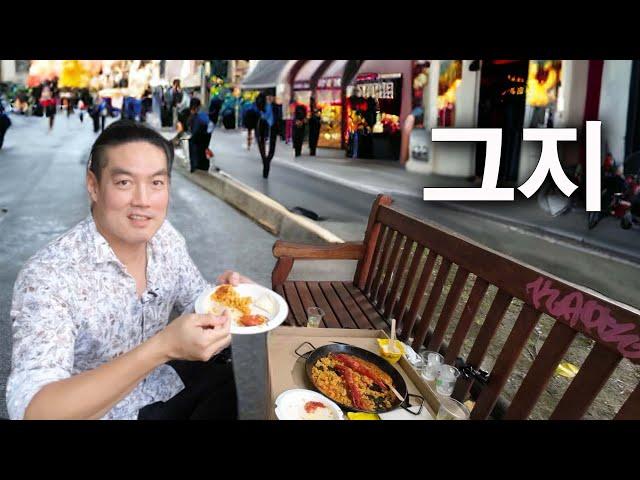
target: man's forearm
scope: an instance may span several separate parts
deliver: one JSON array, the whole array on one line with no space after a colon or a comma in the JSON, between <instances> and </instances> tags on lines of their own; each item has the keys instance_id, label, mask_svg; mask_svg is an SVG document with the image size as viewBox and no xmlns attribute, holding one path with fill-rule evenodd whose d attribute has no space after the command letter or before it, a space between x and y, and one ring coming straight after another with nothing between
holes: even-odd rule
<instances>
[{"instance_id":1,"label":"man's forearm","mask_svg":"<svg viewBox=\"0 0 640 480\"><path fill-rule=\"evenodd\" d=\"M95 369L46 385L34 396L25 413L25 419L98 419L105 415L112 407L134 389L137 384L155 368L169 360L160 336L156 335L131 351Z\"/></svg>"}]
</instances>

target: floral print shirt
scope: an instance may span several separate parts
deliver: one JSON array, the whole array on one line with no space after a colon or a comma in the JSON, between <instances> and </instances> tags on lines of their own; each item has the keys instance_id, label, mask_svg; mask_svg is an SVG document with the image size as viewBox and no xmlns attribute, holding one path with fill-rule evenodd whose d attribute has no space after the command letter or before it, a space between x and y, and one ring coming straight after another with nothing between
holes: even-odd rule
<instances>
[{"instance_id":1,"label":"floral print shirt","mask_svg":"<svg viewBox=\"0 0 640 480\"><path fill-rule=\"evenodd\" d=\"M147 245L147 290L140 298L136 291L136 282L116 256L106 240L97 230L93 217L89 216L29 259L17 277L10 314L13 334L12 366L7 385L7 405L10 419L22 419L32 398L44 385L96 368L143 343L166 326L174 305L179 313L192 312L196 298L208 285L188 254L184 238L166 220ZM136 419L140 408L158 401L167 401L183 389L184 385L174 369L165 363L155 369L124 398L114 406L102 419Z\"/></svg>"}]
</instances>

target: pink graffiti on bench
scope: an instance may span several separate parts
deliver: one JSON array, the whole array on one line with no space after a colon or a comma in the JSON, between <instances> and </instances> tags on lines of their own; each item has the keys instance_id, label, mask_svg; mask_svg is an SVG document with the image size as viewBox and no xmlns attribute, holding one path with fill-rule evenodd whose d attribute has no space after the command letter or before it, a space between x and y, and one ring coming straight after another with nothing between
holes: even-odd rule
<instances>
[{"instance_id":1,"label":"pink graffiti on bench","mask_svg":"<svg viewBox=\"0 0 640 480\"><path fill-rule=\"evenodd\" d=\"M618 351L624 356L630 358L640 358L640 336L635 334L622 335L635 329L636 325L632 323L619 324L612 315L610 309L593 300L584 301L583 293L578 291L571 292L560 298L560 291L551 287L552 281L540 276L534 281L527 284L526 289L532 300L535 308L539 309L542 301L547 298L545 305L548 312L556 318L565 320L574 328L579 320L588 331L596 332L600 339L605 342L617 344Z\"/></svg>"}]
</instances>

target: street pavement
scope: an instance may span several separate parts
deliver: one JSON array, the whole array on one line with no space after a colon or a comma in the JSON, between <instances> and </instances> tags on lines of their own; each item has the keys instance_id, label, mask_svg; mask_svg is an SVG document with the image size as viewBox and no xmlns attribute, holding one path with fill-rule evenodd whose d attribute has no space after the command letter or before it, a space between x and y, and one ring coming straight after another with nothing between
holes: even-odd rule
<instances>
[{"instance_id":1,"label":"street pavement","mask_svg":"<svg viewBox=\"0 0 640 480\"><path fill-rule=\"evenodd\" d=\"M95 135L87 118L82 125L76 114L68 118L59 114L52 133L48 133L45 119L12 116L13 126L7 133L4 146L0 152L0 255L0 417L7 417L5 398L6 380L10 370L11 338L9 311L15 278L25 261L41 248L88 215L88 200L84 183L87 156ZM252 221L209 193L178 175L173 176L169 220L185 236L190 253L205 277L212 281L225 269L236 269L263 285L269 286L274 261L271 250L275 238ZM264 419L265 365L265 334L249 336L234 336L232 351L239 397L241 419Z\"/></svg>"},{"instance_id":2,"label":"street pavement","mask_svg":"<svg viewBox=\"0 0 640 480\"><path fill-rule=\"evenodd\" d=\"M262 166L255 142L247 152L244 132L219 128L214 132L210 146L215 155L215 166L249 186L268 195L290 209L298 206L311 210L325 219L318 223L347 241L363 239L369 211L376 193L391 193L396 206L416 216L462 234L493 249L578 284L586 286L612 298L640 308L640 299L637 294L640 275L640 260L633 259L640 249L640 231L622 231L612 219L605 219L591 232L586 231L584 216L574 212L565 218L552 218L538 208L532 209L530 205L504 203L492 210L512 217L519 206L523 209L522 216L535 215L530 221L542 222L544 228L532 229L472 211L455 210L437 202L423 202L421 195L426 182L442 184L445 180L411 173L382 161L355 161L344 158L342 151L319 149L317 157L302 156L295 159L290 145L279 142L268 179L262 179ZM578 231L603 243L615 244L627 255L573 238ZM409 185L417 192L421 196L409 195ZM554 228L563 230L561 235L554 234Z\"/></svg>"}]
</instances>

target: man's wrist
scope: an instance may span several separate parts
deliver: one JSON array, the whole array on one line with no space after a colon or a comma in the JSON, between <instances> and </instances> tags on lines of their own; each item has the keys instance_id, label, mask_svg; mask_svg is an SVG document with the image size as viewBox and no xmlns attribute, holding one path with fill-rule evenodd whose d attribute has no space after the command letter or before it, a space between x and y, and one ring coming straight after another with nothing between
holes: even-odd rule
<instances>
[{"instance_id":1,"label":"man's wrist","mask_svg":"<svg viewBox=\"0 0 640 480\"><path fill-rule=\"evenodd\" d=\"M173 359L168 343L166 340L166 334L164 330L162 330L152 337L146 342L146 346L153 361L159 365L163 364Z\"/></svg>"}]
</instances>

